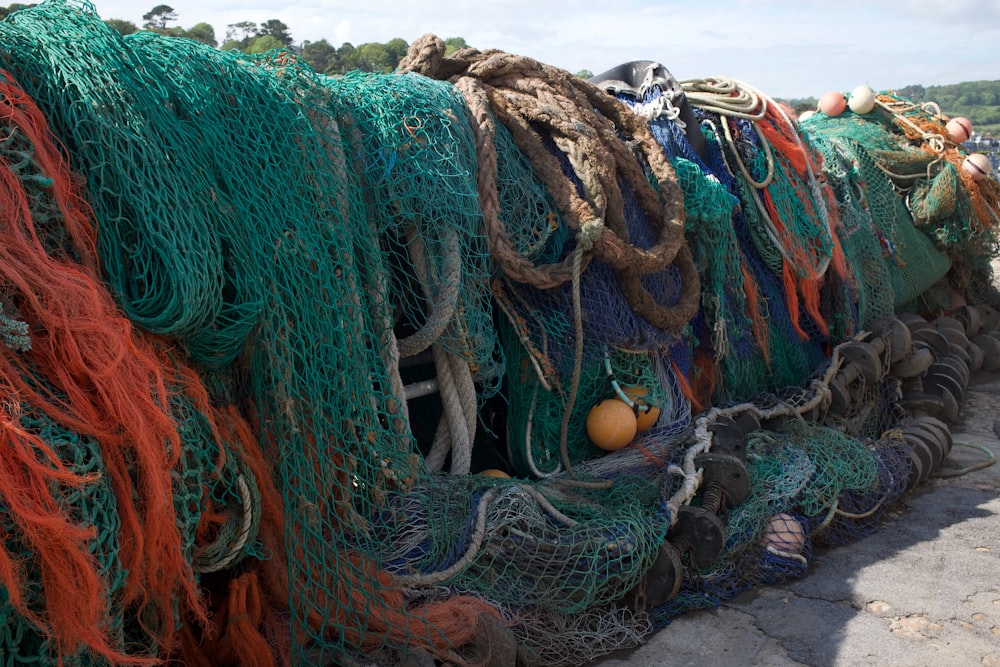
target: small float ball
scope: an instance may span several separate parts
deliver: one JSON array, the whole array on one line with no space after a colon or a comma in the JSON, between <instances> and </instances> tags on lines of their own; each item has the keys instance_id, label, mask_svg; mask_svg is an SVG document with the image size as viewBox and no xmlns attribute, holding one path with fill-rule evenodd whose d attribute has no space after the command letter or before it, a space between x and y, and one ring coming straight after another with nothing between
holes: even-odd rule
<instances>
[{"instance_id":1,"label":"small float ball","mask_svg":"<svg viewBox=\"0 0 1000 667\"><path fill-rule=\"evenodd\" d=\"M964 117L954 117L946 123L946 131L949 139L954 142L961 144L968 140L971 136L973 127L971 121Z\"/></svg>"},{"instance_id":2,"label":"small float ball","mask_svg":"<svg viewBox=\"0 0 1000 667\"><path fill-rule=\"evenodd\" d=\"M481 471L479 474L485 476L499 478L510 478L511 476L502 470L493 468Z\"/></svg>"},{"instance_id":3,"label":"small float ball","mask_svg":"<svg viewBox=\"0 0 1000 667\"><path fill-rule=\"evenodd\" d=\"M657 406L648 404L645 398L648 393L647 387L635 386L629 386L622 389L626 396L638 406L644 406L648 409L639 409L635 412L637 425L637 432L642 433L653 427L658 420L661 411Z\"/></svg>"},{"instance_id":4,"label":"small float ball","mask_svg":"<svg viewBox=\"0 0 1000 667\"><path fill-rule=\"evenodd\" d=\"M840 115L846 109L847 103L843 94L838 91L831 91L826 93L819 99L817 107L819 111L828 116L834 117Z\"/></svg>"},{"instance_id":5,"label":"small float ball","mask_svg":"<svg viewBox=\"0 0 1000 667\"><path fill-rule=\"evenodd\" d=\"M607 451L612 451L620 449L628 445L634 438L638 430L637 421L632 408L617 398L609 398L592 407L588 414L586 421L586 430L589 438L598 447Z\"/></svg>"},{"instance_id":6,"label":"small float ball","mask_svg":"<svg viewBox=\"0 0 1000 667\"><path fill-rule=\"evenodd\" d=\"M979 153L972 153L966 157L963 163L963 170L972 177L973 181L981 181L990 175L992 168L989 160L986 155Z\"/></svg>"},{"instance_id":7,"label":"small float ball","mask_svg":"<svg viewBox=\"0 0 1000 667\"><path fill-rule=\"evenodd\" d=\"M786 553L799 554L805 545L805 532L800 522L790 515L785 513L780 513L771 517L765 529L763 540L764 546Z\"/></svg>"},{"instance_id":8,"label":"small float ball","mask_svg":"<svg viewBox=\"0 0 1000 667\"><path fill-rule=\"evenodd\" d=\"M814 115L816 111L810 110L806 110L799 115L798 120L801 122L806 120Z\"/></svg>"},{"instance_id":9,"label":"small float ball","mask_svg":"<svg viewBox=\"0 0 1000 667\"><path fill-rule=\"evenodd\" d=\"M852 90L848 101L848 105L851 111L857 114L867 114L874 108L876 101L875 94L872 88L867 85L861 85L856 87Z\"/></svg>"}]
</instances>

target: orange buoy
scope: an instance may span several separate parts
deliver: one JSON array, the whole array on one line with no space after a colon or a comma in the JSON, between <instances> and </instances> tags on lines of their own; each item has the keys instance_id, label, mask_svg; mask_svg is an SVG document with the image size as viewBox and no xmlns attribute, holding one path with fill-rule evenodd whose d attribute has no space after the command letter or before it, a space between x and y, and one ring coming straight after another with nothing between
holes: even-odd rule
<instances>
[{"instance_id":1,"label":"orange buoy","mask_svg":"<svg viewBox=\"0 0 1000 667\"><path fill-rule=\"evenodd\" d=\"M956 117L949 120L946 124L946 131L949 139L954 142L959 144L968 140L971 136L973 127L971 121L964 117Z\"/></svg>"},{"instance_id":2,"label":"orange buoy","mask_svg":"<svg viewBox=\"0 0 1000 667\"><path fill-rule=\"evenodd\" d=\"M991 174L992 167L988 157L981 153L972 153L967 156L963 163L963 170L971 176L974 181L981 181Z\"/></svg>"},{"instance_id":3,"label":"orange buoy","mask_svg":"<svg viewBox=\"0 0 1000 667\"><path fill-rule=\"evenodd\" d=\"M512 478L509 474L504 471L499 469L492 468L490 469L486 469L477 473L484 476L500 478Z\"/></svg>"},{"instance_id":4,"label":"orange buoy","mask_svg":"<svg viewBox=\"0 0 1000 667\"><path fill-rule=\"evenodd\" d=\"M647 387L637 386L621 387L624 394L638 406L642 406L647 409L638 408L633 410L636 416L637 428L637 432L640 433L647 431L657 422L661 412L659 407L649 404L645 398L649 393Z\"/></svg>"},{"instance_id":5,"label":"orange buoy","mask_svg":"<svg viewBox=\"0 0 1000 667\"><path fill-rule=\"evenodd\" d=\"M819 98L818 105L818 110L828 116L835 117L843 113L847 106L847 101L843 94L838 91L829 91Z\"/></svg>"},{"instance_id":6,"label":"orange buoy","mask_svg":"<svg viewBox=\"0 0 1000 667\"><path fill-rule=\"evenodd\" d=\"M602 401L590 409L586 421L586 430L589 438L596 446L607 451L612 451L620 449L628 445L634 438L638 429L637 421L632 408L618 398L610 398Z\"/></svg>"}]
</instances>

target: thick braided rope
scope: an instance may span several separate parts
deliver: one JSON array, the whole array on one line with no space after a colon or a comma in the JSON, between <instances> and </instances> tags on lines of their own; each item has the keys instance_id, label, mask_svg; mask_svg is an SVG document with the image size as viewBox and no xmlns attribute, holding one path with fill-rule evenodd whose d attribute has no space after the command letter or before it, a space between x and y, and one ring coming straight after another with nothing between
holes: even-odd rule
<instances>
[{"instance_id":1,"label":"thick braided rope","mask_svg":"<svg viewBox=\"0 0 1000 667\"><path fill-rule=\"evenodd\" d=\"M445 59L443 42L434 35L426 35L415 42L398 68L453 82L466 99L474 117L480 165L478 186L494 257L509 278L545 289L561 285L573 278L573 256L541 268L516 253L501 223L495 179L496 167L493 115L503 123L546 187L569 227L578 233L586 222L602 221L603 231L591 250L578 260L584 268L595 254L612 266L630 306L636 313L660 328L674 329L683 326L697 311L700 294L698 275L684 241L683 196L670 163L655 140L645 121L604 91L557 68L502 52L465 49ZM660 235L653 248L640 249L629 242L619 177L631 187L642 210ZM640 276L665 269L676 259L683 280L681 299L669 308L657 303L640 282ZM581 197L536 128L544 128L556 146L566 153L583 186L586 197ZM641 152L657 183L655 188L632 152Z\"/></svg>"}]
</instances>

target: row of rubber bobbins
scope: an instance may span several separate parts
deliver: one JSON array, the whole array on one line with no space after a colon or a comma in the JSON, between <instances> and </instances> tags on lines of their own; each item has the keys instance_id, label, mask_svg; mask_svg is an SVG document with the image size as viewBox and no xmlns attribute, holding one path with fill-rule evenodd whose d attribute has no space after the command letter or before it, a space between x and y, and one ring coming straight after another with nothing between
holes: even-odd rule
<instances>
[{"instance_id":1,"label":"row of rubber bobbins","mask_svg":"<svg viewBox=\"0 0 1000 667\"><path fill-rule=\"evenodd\" d=\"M981 370L992 371L1000 370L1000 312L985 304L961 307L948 314L929 319L914 313L903 313L897 318L882 318L874 323L869 333L837 348L844 362L829 384L831 399L827 410L833 416L850 416L858 407L866 384L875 384L889 379L898 382L901 432L910 449L907 453L913 463L906 490L925 480L947 458L953 444L949 425L956 421L963 403L971 375Z\"/></svg>"},{"instance_id":2,"label":"row of rubber bobbins","mask_svg":"<svg viewBox=\"0 0 1000 667\"><path fill-rule=\"evenodd\" d=\"M1000 312L987 305L966 306L948 315L929 320L913 312L880 319L853 340L837 347L842 363L829 382L830 402L800 414L805 420L820 421L827 415L848 417L872 398L864 389L893 379L898 383L902 415L899 427L911 462L906 491L923 481L946 460L953 443L949 425L956 421L972 373L1000 371ZM765 426L750 410L732 416L718 415L708 427L712 435L712 449L695 457L695 466L703 470L700 505L681 505L675 522L642 584L628 595L635 608L652 608L672 598L682 585L685 559L689 567L697 570L713 563L724 553L727 531L721 515L740 504L750 492L749 479L745 466L745 436Z\"/></svg>"},{"instance_id":3,"label":"row of rubber bobbins","mask_svg":"<svg viewBox=\"0 0 1000 667\"><path fill-rule=\"evenodd\" d=\"M934 472L949 455L953 442L949 426L956 422L965 399L971 376L981 371L994 372L1000 370L1000 311L986 304L969 305L929 320L913 313L901 316L911 334L915 347L925 345L933 359L920 374L901 380L901 405L909 415L904 422L903 435L913 447L910 455L915 467L909 479L908 490Z\"/></svg>"}]
</instances>

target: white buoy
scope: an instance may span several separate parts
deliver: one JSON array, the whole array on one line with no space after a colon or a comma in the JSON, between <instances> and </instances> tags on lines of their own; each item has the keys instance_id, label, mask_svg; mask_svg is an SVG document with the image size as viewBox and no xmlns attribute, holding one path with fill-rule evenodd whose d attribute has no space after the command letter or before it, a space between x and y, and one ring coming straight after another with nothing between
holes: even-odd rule
<instances>
[{"instance_id":1,"label":"white buoy","mask_svg":"<svg viewBox=\"0 0 1000 667\"><path fill-rule=\"evenodd\" d=\"M848 106L853 113L860 114L868 114L874 107L876 102L874 90L869 86L864 84L856 87L851 91L848 101Z\"/></svg>"}]
</instances>

